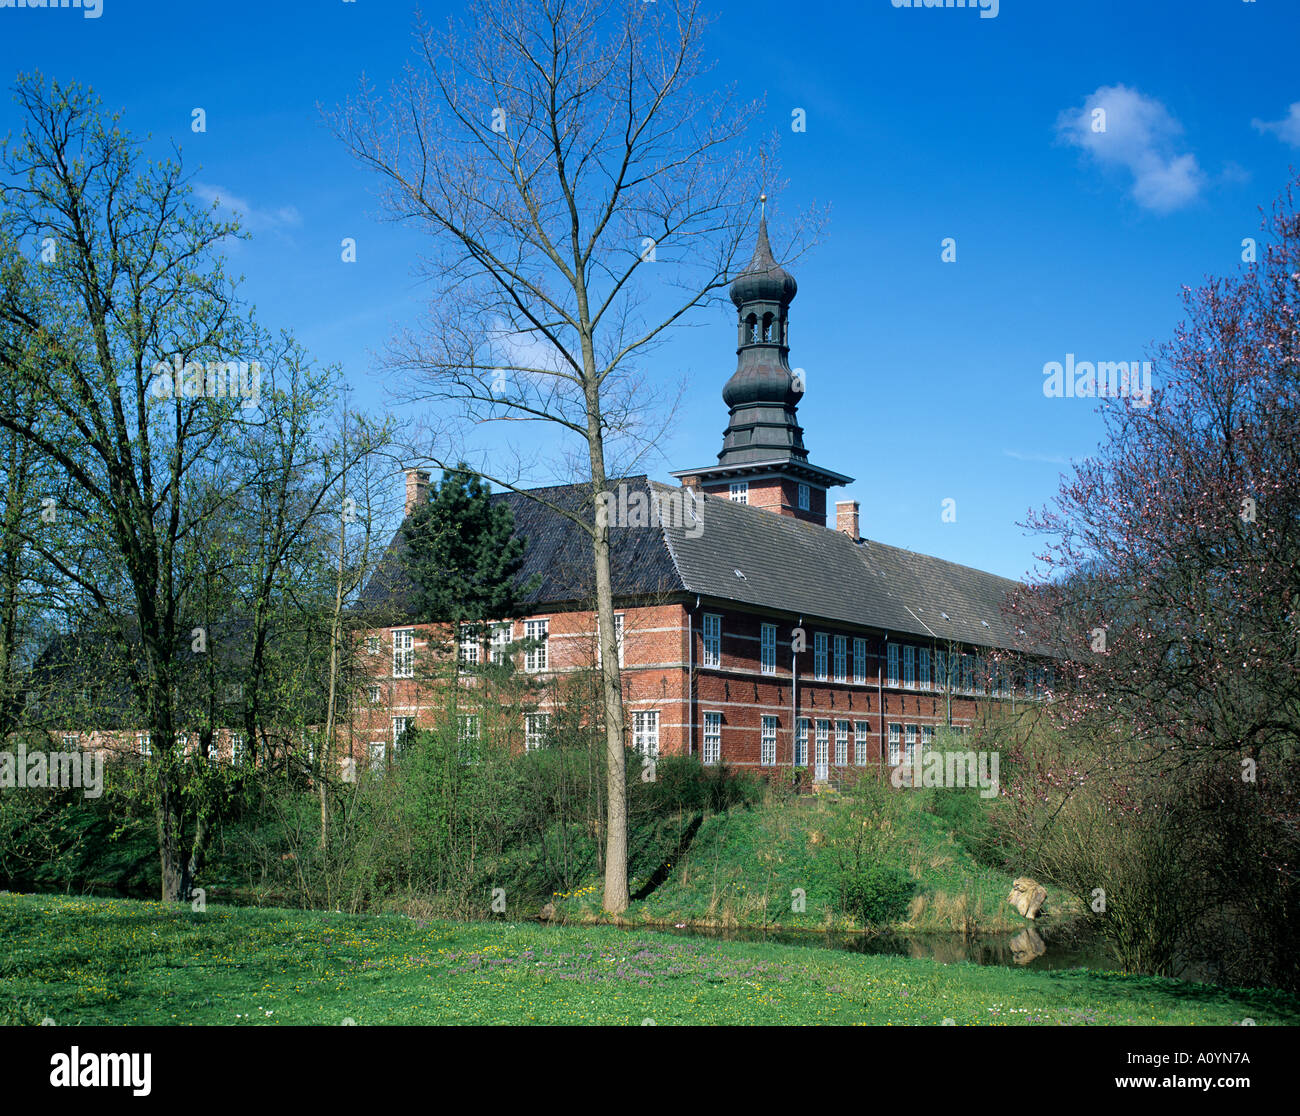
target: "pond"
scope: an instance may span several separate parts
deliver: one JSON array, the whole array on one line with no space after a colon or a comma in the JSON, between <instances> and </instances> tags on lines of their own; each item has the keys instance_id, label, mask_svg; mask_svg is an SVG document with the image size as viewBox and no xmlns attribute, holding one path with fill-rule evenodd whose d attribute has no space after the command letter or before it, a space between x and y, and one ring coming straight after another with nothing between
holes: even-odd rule
<instances>
[{"instance_id":1,"label":"pond","mask_svg":"<svg viewBox=\"0 0 1300 1116\"><path fill-rule=\"evenodd\" d=\"M935 960L944 963L966 962L982 965L997 965L1042 970L1082 968L1111 971L1119 966L1102 944L1070 942L1051 945L1035 927L1027 927L1014 933L968 937L953 933L883 934L695 927L682 927L654 927L662 932L732 941L768 943Z\"/></svg>"}]
</instances>

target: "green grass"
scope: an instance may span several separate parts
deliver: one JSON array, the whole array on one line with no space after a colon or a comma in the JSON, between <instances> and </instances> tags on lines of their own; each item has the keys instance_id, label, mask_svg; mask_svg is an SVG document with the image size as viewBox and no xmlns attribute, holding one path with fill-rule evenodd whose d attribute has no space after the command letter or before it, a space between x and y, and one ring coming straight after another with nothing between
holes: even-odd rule
<instances>
[{"instance_id":1,"label":"green grass","mask_svg":"<svg viewBox=\"0 0 1300 1116\"><path fill-rule=\"evenodd\" d=\"M205 912L135 900L0 895L0 1023L38 1023L46 1016L61 1025L130 1024L374 1024L659 1024L942 1024L1167 1024L1300 1023L1300 999L1276 993L1234 990L1082 970L1043 973L847 953L803 947L714 941L603 926L414 922L408 918L211 907Z\"/></svg>"},{"instance_id":2,"label":"green grass","mask_svg":"<svg viewBox=\"0 0 1300 1116\"><path fill-rule=\"evenodd\" d=\"M819 795L731 810L707 817L683 856L673 865L667 879L641 901L633 902L624 920L648 925L682 923L707 926L855 930L864 928L835 909L833 868L826 843L839 813L849 807L843 796ZM950 823L930 811L931 791L899 794L887 839L887 862L909 873L918 883L918 895L907 918L888 927L900 931L1011 932L1029 924L1006 901L1013 875L979 863ZM599 880L589 880L579 894L555 897L563 916L572 921L601 921ZM1071 905L1052 895L1043 914L1049 917L1070 913ZM793 910L795 888L804 890L804 911Z\"/></svg>"}]
</instances>

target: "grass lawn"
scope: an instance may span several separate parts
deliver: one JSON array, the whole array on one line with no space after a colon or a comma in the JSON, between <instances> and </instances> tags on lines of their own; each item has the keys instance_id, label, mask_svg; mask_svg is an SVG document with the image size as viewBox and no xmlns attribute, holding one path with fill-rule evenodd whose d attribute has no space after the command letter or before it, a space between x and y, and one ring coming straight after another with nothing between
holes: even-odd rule
<instances>
[{"instance_id":1,"label":"grass lawn","mask_svg":"<svg viewBox=\"0 0 1300 1116\"><path fill-rule=\"evenodd\" d=\"M714 941L602 926L416 922L401 916L364 916L210 906L206 912L133 900L0 895L0 1023L38 1023L47 1016L60 1025L141 1024L356 1024L635 1024L896 1024L1169 1024L1300 1023L1300 999L1274 993L1224 990L1166 980L1085 971L1033 972L847 953L805 947Z\"/></svg>"}]
</instances>

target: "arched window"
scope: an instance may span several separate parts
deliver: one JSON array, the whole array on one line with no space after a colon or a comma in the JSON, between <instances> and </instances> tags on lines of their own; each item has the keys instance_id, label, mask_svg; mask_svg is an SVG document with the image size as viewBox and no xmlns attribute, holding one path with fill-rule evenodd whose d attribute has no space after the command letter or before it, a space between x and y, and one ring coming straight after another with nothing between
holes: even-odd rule
<instances>
[{"instance_id":1,"label":"arched window","mask_svg":"<svg viewBox=\"0 0 1300 1116\"><path fill-rule=\"evenodd\" d=\"M747 333L749 342L757 342L759 339L759 327L756 315L750 314L747 319Z\"/></svg>"},{"instance_id":2,"label":"arched window","mask_svg":"<svg viewBox=\"0 0 1300 1116\"><path fill-rule=\"evenodd\" d=\"M763 322L762 341L769 343L774 340L773 331L773 315L767 312L763 317Z\"/></svg>"}]
</instances>

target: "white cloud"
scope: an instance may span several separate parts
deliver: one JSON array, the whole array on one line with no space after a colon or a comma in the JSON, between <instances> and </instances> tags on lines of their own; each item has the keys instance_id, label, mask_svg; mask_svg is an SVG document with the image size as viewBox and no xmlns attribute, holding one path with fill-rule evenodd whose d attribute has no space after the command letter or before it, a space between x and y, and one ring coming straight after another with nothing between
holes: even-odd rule
<instances>
[{"instance_id":1,"label":"white cloud","mask_svg":"<svg viewBox=\"0 0 1300 1116\"><path fill-rule=\"evenodd\" d=\"M1131 194L1139 206L1161 214L1186 206L1198 197L1206 181L1194 154L1177 151L1183 127L1160 102L1124 85L1102 86L1087 97L1082 107L1063 111L1057 119L1057 136L1063 142L1082 148L1099 166L1129 172L1133 178Z\"/></svg>"},{"instance_id":2,"label":"white cloud","mask_svg":"<svg viewBox=\"0 0 1300 1116\"><path fill-rule=\"evenodd\" d=\"M1273 122L1266 122L1256 118L1252 120L1252 126L1260 132L1265 134L1272 133L1288 145L1300 148L1300 102L1294 102L1289 107L1288 114L1281 120Z\"/></svg>"},{"instance_id":3,"label":"white cloud","mask_svg":"<svg viewBox=\"0 0 1300 1116\"><path fill-rule=\"evenodd\" d=\"M218 185L201 183L195 183L194 190L195 195L209 205L216 204L228 215L237 215L244 231L253 233L274 231L290 227L298 227L301 223L301 217L295 206L284 206L272 209L258 208L246 199Z\"/></svg>"},{"instance_id":4,"label":"white cloud","mask_svg":"<svg viewBox=\"0 0 1300 1116\"><path fill-rule=\"evenodd\" d=\"M1004 449L1004 455L1019 461L1046 463L1062 465L1068 464L1068 459L1061 456L1019 451L1010 449Z\"/></svg>"}]
</instances>

